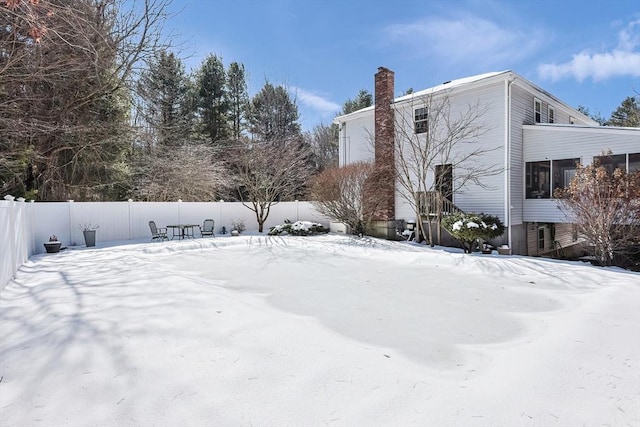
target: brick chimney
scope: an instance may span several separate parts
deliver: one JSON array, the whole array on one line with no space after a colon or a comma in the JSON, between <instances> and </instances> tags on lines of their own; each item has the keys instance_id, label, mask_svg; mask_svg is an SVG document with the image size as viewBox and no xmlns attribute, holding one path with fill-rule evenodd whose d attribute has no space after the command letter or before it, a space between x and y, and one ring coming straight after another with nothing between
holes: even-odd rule
<instances>
[{"instance_id":1,"label":"brick chimney","mask_svg":"<svg viewBox=\"0 0 640 427\"><path fill-rule=\"evenodd\" d=\"M394 72L384 67L379 67L375 77L375 125L374 129L375 149L376 178L375 191L384 195L384 200L377 210L374 219L380 221L391 221L395 219L395 185L394 138L394 119L392 105L394 98Z\"/></svg>"}]
</instances>

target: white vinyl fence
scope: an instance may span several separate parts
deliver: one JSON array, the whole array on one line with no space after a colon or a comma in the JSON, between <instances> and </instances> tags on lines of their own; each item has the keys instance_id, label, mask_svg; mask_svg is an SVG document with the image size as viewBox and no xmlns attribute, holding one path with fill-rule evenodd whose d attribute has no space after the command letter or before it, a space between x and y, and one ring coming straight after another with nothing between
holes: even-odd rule
<instances>
[{"instance_id":1,"label":"white vinyl fence","mask_svg":"<svg viewBox=\"0 0 640 427\"><path fill-rule=\"evenodd\" d=\"M102 242L130 240L150 239L149 221L153 219L158 227L181 223L202 224L204 219L211 218L215 221L215 233L219 234L223 226L229 233L233 221L243 221L247 230L258 230L258 225L254 213L239 202L36 202L26 202L20 199L16 200L7 195L4 200L0 200L0 280L0 291L9 282L19 268L31 255L44 252L43 243L49 240L49 236L56 235L64 246L83 246L84 242L81 225L86 224L97 226L96 241L98 245ZM264 228L265 233L273 226L289 221L304 220L318 222L328 227L330 220L318 213L310 202L283 202L273 205Z\"/></svg>"}]
</instances>

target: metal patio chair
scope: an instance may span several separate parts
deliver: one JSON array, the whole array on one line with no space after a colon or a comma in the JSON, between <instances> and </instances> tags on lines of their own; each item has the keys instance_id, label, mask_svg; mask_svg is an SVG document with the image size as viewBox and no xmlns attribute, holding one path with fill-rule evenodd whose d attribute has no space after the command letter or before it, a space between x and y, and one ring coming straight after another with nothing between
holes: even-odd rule
<instances>
[{"instance_id":1,"label":"metal patio chair","mask_svg":"<svg viewBox=\"0 0 640 427\"><path fill-rule=\"evenodd\" d=\"M208 236L214 237L214 225L215 223L213 219L205 219L203 223L203 226L199 227L200 229L201 237Z\"/></svg>"},{"instance_id":2,"label":"metal patio chair","mask_svg":"<svg viewBox=\"0 0 640 427\"><path fill-rule=\"evenodd\" d=\"M167 228L158 228L155 223L154 221L149 221L149 226L151 231L152 237L152 241L157 240L168 240L167 232Z\"/></svg>"}]
</instances>

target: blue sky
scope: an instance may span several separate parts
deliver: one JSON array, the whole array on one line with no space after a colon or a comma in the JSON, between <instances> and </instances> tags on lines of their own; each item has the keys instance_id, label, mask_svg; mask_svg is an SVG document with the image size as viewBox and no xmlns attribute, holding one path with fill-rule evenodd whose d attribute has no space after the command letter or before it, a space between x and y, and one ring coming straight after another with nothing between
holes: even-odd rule
<instances>
[{"instance_id":1,"label":"blue sky","mask_svg":"<svg viewBox=\"0 0 640 427\"><path fill-rule=\"evenodd\" d=\"M421 90L448 80L494 71L513 70L573 106L583 105L607 118L625 97L640 93L640 0L522 0L508 1L486 0L438 0L174 0L171 9L175 14L165 25L165 34L172 34L173 42L189 69L196 68L209 53L221 57L226 68L231 62L242 62L247 69L250 96L259 91L266 81L287 86L296 96L303 128L307 130L320 123L330 123L345 101L355 96L361 88L373 92L373 76L380 65L395 71L395 87L398 95L407 89Z\"/></svg>"}]
</instances>

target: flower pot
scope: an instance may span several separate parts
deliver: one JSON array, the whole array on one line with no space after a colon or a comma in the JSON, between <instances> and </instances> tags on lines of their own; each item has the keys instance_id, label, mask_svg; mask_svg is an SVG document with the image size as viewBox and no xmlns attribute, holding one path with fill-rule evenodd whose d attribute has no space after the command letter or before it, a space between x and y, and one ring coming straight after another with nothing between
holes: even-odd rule
<instances>
[{"instance_id":1,"label":"flower pot","mask_svg":"<svg viewBox=\"0 0 640 427\"><path fill-rule=\"evenodd\" d=\"M43 244L47 253L58 253L61 247L61 242L47 242Z\"/></svg>"},{"instance_id":2,"label":"flower pot","mask_svg":"<svg viewBox=\"0 0 640 427\"><path fill-rule=\"evenodd\" d=\"M95 246L95 239L96 231L94 230L84 230L83 233L86 247L90 247Z\"/></svg>"},{"instance_id":3,"label":"flower pot","mask_svg":"<svg viewBox=\"0 0 640 427\"><path fill-rule=\"evenodd\" d=\"M510 248L507 246L502 246L497 248L499 254L502 255L510 255Z\"/></svg>"}]
</instances>

